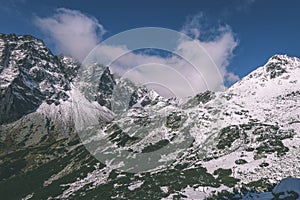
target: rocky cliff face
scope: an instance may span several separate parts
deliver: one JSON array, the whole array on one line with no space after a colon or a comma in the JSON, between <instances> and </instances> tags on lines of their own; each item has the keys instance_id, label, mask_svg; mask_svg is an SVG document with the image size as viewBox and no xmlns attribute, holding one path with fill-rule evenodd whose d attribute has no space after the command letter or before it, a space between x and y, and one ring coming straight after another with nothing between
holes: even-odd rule
<instances>
[{"instance_id":1,"label":"rocky cliff face","mask_svg":"<svg viewBox=\"0 0 300 200\"><path fill-rule=\"evenodd\" d=\"M300 131L300 90L300 59L276 54L263 66L254 71L224 92L214 92L208 91L191 98L184 104L180 104L174 99L166 99L160 96L154 91L135 86L130 81L120 79L112 75L109 69L100 65L91 65L82 69L79 63L68 57L53 55L43 42L31 36L1 35L0 40L0 171L0 193L3 198L52 199L92 198L110 199L114 198L127 199L168 199L172 198L203 199L216 191L228 190L211 198L233 197L233 187L236 193L243 187L242 191L259 190L271 191L274 185L287 176L300 177L297 167L300 163L299 153ZM143 160L145 154L148 159L148 171L130 173L118 165L119 160L126 164L134 163L135 159ZM98 155L107 155L104 160L96 160L85 148ZM117 91L117 97L113 93L120 89L130 94L126 102L122 102L124 92ZM77 131L90 131L84 137L76 135ZM124 112L118 113L119 109L126 108ZM158 163L153 169L152 163Z\"/></svg>"},{"instance_id":2,"label":"rocky cliff face","mask_svg":"<svg viewBox=\"0 0 300 200\"><path fill-rule=\"evenodd\" d=\"M73 102L72 96L76 96L76 90L72 90L72 85L80 67L80 64L71 58L63 56L54 56L42 41L31 36L18 36L11 34L10 35L0 34L0 55L1 59L0 74L0 120L3 143L8 144L4 141L10 140L13 146L25 146L32 145L63 137L74 136L74 123L72 106ZM105 80L99 79L99 85L114 85L113 80ZM108 69L101 77L112 76ZM105 98L107 93L99 93ZM99 111L103 108L99 105ZM106 112L110 112L105 107Z\"/></svg>"},{"instance_id":3,"label":"rocky cliff face","mask_svg":"<svg viewBox=\"0 0 300 200\"><path fill-rule=\"evenodd\" d=\"M31 36L24 36L8 35L0 34L0 55L1 59L0 72L0 80L1 94L0 99L1 103L0 112L0 124L11 122L20 118L24 115L33 112L45 101L49 104L53 103L58 104L60 99L65 100L68 98L66 91L70 90L70 82L76 71L79 66L76 62L69 58L54 56L41 40L36 39Z\"/></svg>"}]
</instances>

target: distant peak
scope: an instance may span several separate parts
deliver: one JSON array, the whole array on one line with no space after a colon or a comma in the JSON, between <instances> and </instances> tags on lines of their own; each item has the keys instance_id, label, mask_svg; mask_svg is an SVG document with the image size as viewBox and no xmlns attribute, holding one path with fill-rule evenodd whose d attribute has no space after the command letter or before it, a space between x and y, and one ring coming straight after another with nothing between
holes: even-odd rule
<instances>
[{"instance_id":1,"label":"distant peak","mask_svg":"<svg viewBox=\"0 0 300 200\"><path fill-rule=\"evenodd\" d=\"M284 60L292 58L285 54L276 54L272 56L269 60L269 61L272 60Z\"/></svg>"},{"instance_id":2,"label":"distant peak","mask_svg":"<svg viewBox=\"0 0 300 200\"><path fill-rule=\"evenodd\" d=\"M265 71L269 74L271 79L274 78L275 78L289 71L289 69L294 69L292 68L300 67L300 63L299 58L287 56L288 55L274 55L269 59L264 68L265 68Z\"/></svg>"},{"instance_id":3,"label":"distant peak","mask_svg":"<svg viewBox=\"0 0 300 200\"><path fill-rule=\"evenodd\" d=\"M281 64L286 64L296 62L300 62L300 59L296 57L292 57L285 54L284 55L278 54L276 54L272 56L268 61L266 65L268 65L268 63L273 63L275 62Z\"/></svg>"}]
</instances>

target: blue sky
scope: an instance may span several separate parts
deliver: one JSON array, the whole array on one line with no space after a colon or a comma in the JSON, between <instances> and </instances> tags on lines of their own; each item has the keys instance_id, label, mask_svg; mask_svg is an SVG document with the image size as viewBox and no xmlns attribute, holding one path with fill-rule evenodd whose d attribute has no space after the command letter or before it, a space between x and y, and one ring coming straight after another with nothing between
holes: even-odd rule
<instances>
[{"instance_id":1,"label":"blue sky","mask_svg":"<svg viewBox=\"0 0 300 200\"><path fill-rule=\"evenodd\" d=\"M134 28L151 26L168 28L176 30L181 30L188 20L200 14L201 16L201 39L209 41L214 33L214 27L229 26L233 35L237 44L233 51L233 55L227 67L229 70L242 77L263 64L274 54L285 54L300 57L300 53L299 49L300 45L300 14L299 10L300 6L300 1L294 0L279 1L275 0L219 0L201 1L197 0L179 1L164 0L141 1L130 0L124 1L111 0L107 1L77 0L46 0L42 1L38 0L1 0L0 9L0 32L5 33L30 34L45 40L47 45L56 53L59 53L52 41L34 22L37 17L42 18L51 17L57 8L64 8L72 10L77 10L90 17L95 17L107 32L102 35L103 39L123 31Z\"/></svg>"}]
</instances>

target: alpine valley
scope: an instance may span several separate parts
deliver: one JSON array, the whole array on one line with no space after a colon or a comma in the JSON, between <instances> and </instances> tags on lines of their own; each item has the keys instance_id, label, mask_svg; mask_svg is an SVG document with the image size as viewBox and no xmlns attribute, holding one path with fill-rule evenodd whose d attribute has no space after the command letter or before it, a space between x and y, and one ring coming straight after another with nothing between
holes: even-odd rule
<instances>
[{"instance_id":1,"label":"alpine valley","mask_svg":"<svg viewBox=\"0 0 300 200\"><path fill-rule=\"evenodd\" d=\"M28 35L0 34L0 199L98 199L102 200L115 199L197 199L300 199L300 122L300 58L274 54L264 66L258 68L223 92L206 91L188 99L185 103L179 103L173 98L167 99L160 96L154 91L143 87L135 87L129 80L123 80L112 74L109 68L96 64L89 67L94 72L82 71L82 65L70 57L53 55L41 40ZM155 168L133 172L128 170L122 170L113 158L100 163L87 149L97 143L96 153L103 154L120 149L141 155L151 152L157 152L167 146L172 150L151 159L145 166L150 166L152 162L160 164ZM112 107L122 103L115 99L113 93L116 88L131 92L131 96L127 106L128 110L117 117ZM98 123L96 132L86 138L78 135L78 124L84 124L84 116L90 116L89 122L94 120ZM96 74L96 84L92 86L95 90L89 92L91 85L84 80L90 80ZM148 126L148 133L142 137L138 134ZM175 160L173 147L180 152ZM116 154L121 159L123 150ZM84 95L81 91L89 91L88 95Z\"/></svg>"}]
</instances>

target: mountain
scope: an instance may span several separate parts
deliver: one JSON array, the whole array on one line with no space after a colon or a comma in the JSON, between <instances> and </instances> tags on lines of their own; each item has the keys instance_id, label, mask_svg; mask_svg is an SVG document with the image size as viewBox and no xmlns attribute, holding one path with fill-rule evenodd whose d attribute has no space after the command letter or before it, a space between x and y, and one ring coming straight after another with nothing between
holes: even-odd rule
<instances>
[{"instance_id":1,"label":"mountain","mask_svg":"<svg viewBox=\"0 0 300 200\"><path fill-rule=\"evenodd\" d=\"M74 122L72 118L73 109L72 108L72 96L76 95L76 90L72 89L72 82L80 66L76 61L70 58L62 56L54 56L42 41L30 36L3 35L3 33L0 37L0 49L1 61L0 86L1 90L0 95L1 106L0 113L0 120L2 136L6 140L13 138L12 146L27 146L41 143L45 138L65 138L69 135L75 135L73 130ZM92 105L91 106L103 110L103 119L108 117L112 114L108 109L98 105Z\"/></svg>"},{"instance_id":2,"label":"mountain","mask_svg":"<svg viewBox=\"0 0 300 200\"><path fill-rule=\"evenodd\" d=\"M182 103L173 98L169 99L164 98L154 91L134 84L129 80L118 77L111 73L109 68L98 64L83 66L72 58L53 55L42 41L31 36L21 36L0 34L0 195L5 199L201 199L207 198L218 199L230 198L245 199L254 195L280 198L281 191L299 198L299 191L289 185L284 178L291 177L299 178L300 150L300 105L300 59L283 55L274 55L264 66L260 67L223 92L206 91L193 97ZM293 179L292 183L297 183L298 179Z\"/></svg>"}]
</instances>

